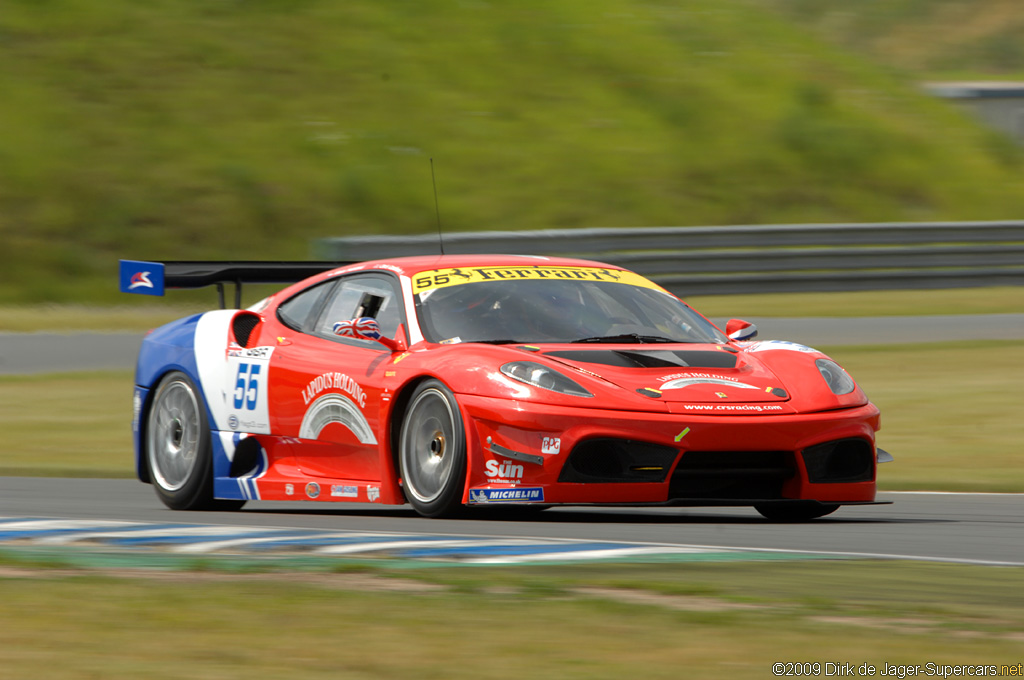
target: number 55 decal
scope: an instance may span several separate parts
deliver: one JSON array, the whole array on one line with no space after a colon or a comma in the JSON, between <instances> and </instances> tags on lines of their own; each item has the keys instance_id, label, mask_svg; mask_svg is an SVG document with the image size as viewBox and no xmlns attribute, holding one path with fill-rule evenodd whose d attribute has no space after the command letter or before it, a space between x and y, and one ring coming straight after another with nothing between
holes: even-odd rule
<instances>
[{"instance_id":1,"label":"number 55 decal","mask_svg":"<svg viewBox=\"0 0 1024 680\"><path fill-rule=\"evenodd\" d=\"M239 409L244 408L251 411L256 409L260 387L260 376L262 365L258 364L239 363L234 392L234 408Z\"/></svg>"},{"instance_id":2,"label":"number 55 decal","mask_svg":"<svg viewBox=\"0 0 1024 680\"><path fill-rule=\"evenodd\" d=\"M214 414L216 421L222 429L253 434L266 434L270 432L269 406L270 372L270 360L274 347L257 347L246 349L230 349L225 370L221 375L224 381L220 394L223 411Z\"/></svg>"}]
</instances>

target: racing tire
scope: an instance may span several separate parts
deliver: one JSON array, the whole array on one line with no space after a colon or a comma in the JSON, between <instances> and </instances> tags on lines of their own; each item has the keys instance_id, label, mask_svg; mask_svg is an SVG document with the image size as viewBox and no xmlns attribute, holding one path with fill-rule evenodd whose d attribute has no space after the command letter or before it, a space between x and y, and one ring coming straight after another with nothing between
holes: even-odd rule
<instances>
[{"instance_id":1,"label":"racing tire","mask_svg":"<svg viewBox=\"0 0 1024 680\"><path fill-rule=\"evenodd\" d=\"M783 522L799 522L812 520L833 513L839 508L839 504L827 504L815 502L804 502L796 501L792 503L770 504L754 505L756 510L768 520Z\"/></svg>"},{"instance_id":2,"label":"racing tire","mask_svg":"<svg viewBox=\"0 0 1024 680\"><path fill-rule=\"evenodd\" d=\"M233 510L242 507L245 501L231 500L218 500L213 498L213 472L211 439L205 403L201 393L192 380L183 372L171 372L162 379L156 389L147 417L144 445L149 476L158 497L168 507L175 510Z\"/></svg>"},{"instance_id":3,"label":"racing tire","mask_svg":"<svg viewBox=\"0 0 1024 680\"><path fill-rule=\"evenodd\" d=\"M430 379L418 386L412 395L405 413L399 438L399 459L403 488L407 500L420 515L433 518L451 516L461 513L467 466L466 438L460 409L453 393L441 381Z\"/></svg>"}]
</instances>

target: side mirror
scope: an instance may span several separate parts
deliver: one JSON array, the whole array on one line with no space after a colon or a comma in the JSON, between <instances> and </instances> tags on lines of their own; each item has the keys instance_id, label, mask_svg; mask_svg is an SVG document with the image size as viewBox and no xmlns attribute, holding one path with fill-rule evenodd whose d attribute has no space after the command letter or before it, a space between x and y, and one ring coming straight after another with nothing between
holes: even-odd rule
<instances>
[{"instance_id":1,"label":"side mirror","mask_svg":"<svg viewBox=\"0 0 1024 680\"><path fill-rule=\"evenodd\" d=\"M726 334L731 341L744 341L751 340L757 336L757 327L752 323L739 319L730 319L727 324L726 329Z\"/></svg>"},{"instance_id":2,"label":"side mirror","mask_svg":"<svg viewBox=\"0 0 1024 680\"><path fill-rule=\"evenodd\" d=\"M375 341L395 352L405 351L407 347L404 338L404 328L400 326L394 339L388 338L381 333L378 322L373 317L361 317L348 320L336 322L333 327L334 333L339 336Z\"/></svg>"}]
</instances>

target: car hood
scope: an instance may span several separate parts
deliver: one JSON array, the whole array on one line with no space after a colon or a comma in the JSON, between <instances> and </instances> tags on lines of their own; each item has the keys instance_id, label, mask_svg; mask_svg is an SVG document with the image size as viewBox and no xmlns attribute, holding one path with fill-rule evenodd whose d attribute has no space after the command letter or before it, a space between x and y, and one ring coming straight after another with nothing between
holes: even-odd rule
<instances>
[{"instance_id":1,"label":"car hood","mask_svg":"<svg viewBox=\"0 0 1024 680\"><path fill-rule=\"evenodd\" d=\"M707 403L736 403L785 402L789 397L786 386L777 374L755 355L718 345L687 346L683 349L631 345L625 346L594 348L550 349L541 353L547 358L601 378L618 386L645 396L667 402Z\"/></svg>"}]
</instances>

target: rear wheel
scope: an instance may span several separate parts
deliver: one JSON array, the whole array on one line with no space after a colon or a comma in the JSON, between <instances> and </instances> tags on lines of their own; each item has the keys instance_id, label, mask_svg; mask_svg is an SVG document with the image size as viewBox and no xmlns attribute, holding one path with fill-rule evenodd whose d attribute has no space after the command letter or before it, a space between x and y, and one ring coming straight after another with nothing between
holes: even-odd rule
<instances>
[{"instance_id":1,"label":"rear wheel","mask_svg":"<svg viewBox=\"0 0 1024 680\"><path fill-rule=\"evenodd\" d=\"M204 402L200 392L190 378L182 372L172 372L163 378L156 389L147 420L145 451L150 477L158 497L168 507L177 510L227 510L240 508L245 501L218 501L213 498L213 478L211 436Z\"/></svg>"},{"instance_id":2,"label":"rear wheel","mask_svg":"<svg viewBox=\"0 0 1024 680\"><path fill-rule=\"evenodd\" d=\"M753 506L759 513L769 520L787 522L794 522L807 521L830 514L840 507L836 504L825 504L811 501L807 502L795 501L791 503L765 504Z\"/></svg>"},{"instance_id":3,"label":"rear wheel","mask_svg":"<svg viewBox=\"0 0 1024 680\"><path fill-rule=\"evenodd\" d=\"M429 517L440 517L454 514L462 508L461 502L466 475L466 441L460 409L452 392L441 381L429 380L419 386L412 395L404 418L399 441L399 455L404 492L408 501L419 514Z\"/></svg>"}]
</instances>

